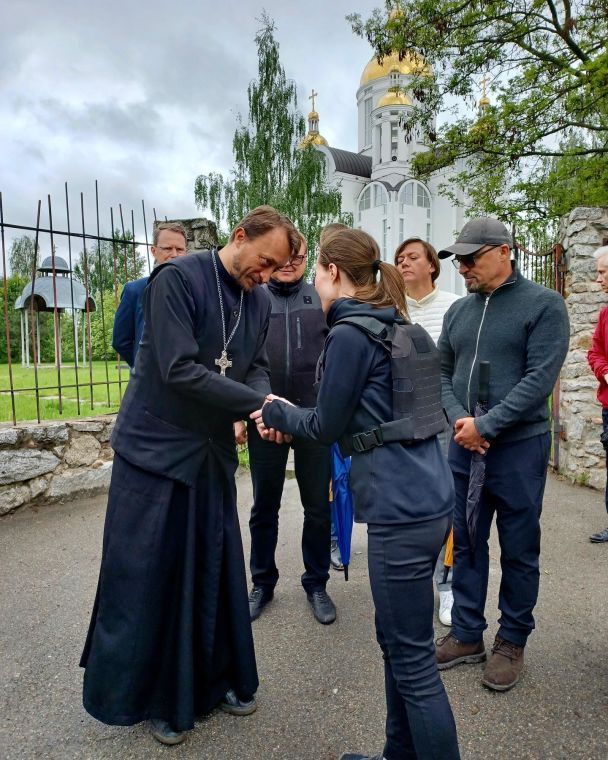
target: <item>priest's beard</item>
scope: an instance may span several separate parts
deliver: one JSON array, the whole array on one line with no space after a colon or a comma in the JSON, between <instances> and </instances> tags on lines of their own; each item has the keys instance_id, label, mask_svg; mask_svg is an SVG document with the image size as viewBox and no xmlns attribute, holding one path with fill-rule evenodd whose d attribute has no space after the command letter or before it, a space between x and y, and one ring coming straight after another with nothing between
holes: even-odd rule
<instances>
[{"instance_id":1,"label":"priest's beard","mask_svg":"<svg viewBox=\"0 0 608 760\"><path fill-rule=\"evenodd\" d=\"M251 270L247 270L243 265L240 254L236 253L233 257L232 262L232 269L231 274L241 287L246 291L250 291L256 286L261 284L262 280L256 272Z\"/></svg>"}]
</instances>

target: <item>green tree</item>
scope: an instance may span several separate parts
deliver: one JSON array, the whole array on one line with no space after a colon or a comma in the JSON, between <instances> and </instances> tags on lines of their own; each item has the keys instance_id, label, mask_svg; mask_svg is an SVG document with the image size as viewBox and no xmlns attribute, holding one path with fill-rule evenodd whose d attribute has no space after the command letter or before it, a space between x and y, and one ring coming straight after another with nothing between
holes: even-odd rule
<instances>
[{"instance_id":1,"label":"green tree","mask_svg":"<svg viewBox=\"0 0 608 760\"><path fill-rule=\"evenodd\" d=\"M556 1L550 0L409 0L401 8L392 10L387 23L385 14L377 9L365 22L356 14L349 17L354 32L368 39L381 59L391 51L422 56L434 74L427 76L421 71L411 84L416 103L403 125L407 140L416 126L427 135L428 151L416 155L412 169L419 177L455 164L459 167L455 183L470 193L474 211L495 213L530 228L549 224L577 203L608 203L608 5L600 0ZM476 107L482 77L490 82L493 103L478 113ZM445 125L436 130L435 119L439 111L449 117Z\"/></svg>"},{"instance_id":2,"label":"green tree","mask_svg":"<svg viewBox=\"0 0 608 760\"><path fill-rule=\"evenodd\" d=\"M91 333L91 345L92 355L94 360L116 360L116 353L112 347L112 334L113 326L117 305L113 288L108 290L96 296L96 311L92 313L90 317ZM102 317L102 301L103 303L103 320Z\"/></svg>"},{"instance_id":3,"label":"green tree","mask_svg":"<svg viewBox=\"0 0 608 760\"><path fill-rule=\"evenodd\" d=\"M12 241L9 251L9 268L12 275L24 278L31 278L34 267L34 260L37 268L39 264L40 246L35 254L36 243L34 238L24 234Z\"/></svg>"},{"instance_id":4,"label":"green tree","mask_svg":"<svg viewBox=\"0 0 608 760\"><path fill-rule=\"evenodd\" d=\"M14 309L14 305L17 298L21 296L22 291L25 286L27 281L25 277L21 277L17 275L13 275L6 280L8 296L6 304L8 317L9 336L11 348L11 358L13 362L20 361L21 342L20 341L20 312ZM8 360L8 352L6 332L6 327L0 331L0 363L6 363ZM0 286L0 312L3 325L5 325L5 299L4 286L2 282Z\"/></svg>"},{"instance_id":5,"label":"green tree","mask_svg":"<svg viewBox=\"0 0 608 760\"><path fill-rule=\"evenodd\" d=\"M109 291L115 291L118 297L125 283L144 276L146 271L146 259L132 243L133 235L129 230L123 235L121 231L116 228L112 241L100 241L99 245L93 244L80 254L79 260L74 266L74 276L83 283L88 280L89 292L96 294Z\"/></svg>"},{"instance_id":6,"label":"green tree","mask_svg":"<svg viewBox=\"0 0 608 760\"><path fill-rule=\"evenodd\" d=\"M217 173L199 176L195 183L195 201L201 209L209 209L219 229L223 220L231 230L248 211L262 204L272 205L290 217L307 239L312 259L321 228L330 221L339 220L353 223L341 213L341 195L337 188L330 187L326 179L325 161L319 152L310 146L300 150L299 145L305 134L305 121L297 107L296 84L287 78L279 57L279 46L274 35L274 22L263 14L262 25L255 38L258 55L258 76L248 87L249 114L247 125L239 122L233 138L234 167L228 179Z\"/></svg>"}]
</instances>

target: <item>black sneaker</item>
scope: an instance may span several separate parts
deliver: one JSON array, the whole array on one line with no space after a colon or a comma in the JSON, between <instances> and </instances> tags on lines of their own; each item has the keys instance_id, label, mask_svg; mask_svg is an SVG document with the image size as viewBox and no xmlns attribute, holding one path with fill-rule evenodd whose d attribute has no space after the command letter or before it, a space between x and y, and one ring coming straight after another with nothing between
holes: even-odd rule
<instances>
[{"instance_id":1,"label":"black sneaker","mask_svg":"<svg viewBox=\"0 0 608 760\"><path fill-rule=\"evenodd\" d=\"M319 623L326 625L333 623L336 618L336 609L333 602L325 590L319 590L311 593L307 593L308 600L312 607L314 616Z\"/></svg>"},{"instance_id":2,"label":"black sneaker","mask_svg":"<svg viewBox=\"0 0 608 760\"><path fill-rule=\"evenodd\" d=\"M271 600L274 594L273 590L253 585L249 597L249 602L250 620L253 621L259 617L263 609Z\"/></svg>"},{"instance_id":3,"label":"black sneaker","mask_svg":"<svg viewBox=\"0 0 608 760\"><path fill-rule=\"evenodd\" d=\"M169 745L176 745L182 743L185 738L185 732L175 732L167 721L160 719L150 719L150 731L153 737L162 744Z\"/></svg>"},{"instance_id":4,"label":"black sneaker","mask_svg":"<svg viewBox=\"0 0 608 760\"><path fill-rule=\"evenodd\" d=\"M223 711L236 716L246 716L251 714L257 710L257 704L254 697L249 700L241 700L233 689L229 689L226 693L222 701L219 706Z\"/></svg>"},{"instance_id":5,"label":"black sneaker","mask_svg":"<svg viewBox=\"0 0 608 760\"><path fill-rule=\"evenodd\" d=\"M594 543L604 543L608 542L608 527L606 529L598 533L594 534L590 536L589 540Z\"/></svg>"},{"instance_id":6,"label":"black sneaker","mask_svg":"<svg viewBox=\"0 0 608 760\"><path fill-rule=\"evenodd\" d=\"M336 570L340 571L344 571L344 565L342 561L339 547L337 541L331 540L330 558L330 562L332 567Z\"/></svg>"}]
</instances>

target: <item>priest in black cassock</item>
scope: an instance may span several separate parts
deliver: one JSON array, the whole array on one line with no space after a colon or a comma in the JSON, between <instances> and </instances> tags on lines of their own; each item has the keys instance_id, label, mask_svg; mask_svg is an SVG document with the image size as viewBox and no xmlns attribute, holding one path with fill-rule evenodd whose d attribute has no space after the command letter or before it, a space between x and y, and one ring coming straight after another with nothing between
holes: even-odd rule
<instances>
[{"instance_id":1,"label":"priest in black cassock","mask_svg":"<svg viewBox=\"0 0 608 760\"><path fill-rule=\"evenodd\" d=\"M228 244L220 251L206 251L169 261L152 272L145 296L145 326L132 376L123 400L111 441L115 454L105 525L99 583L81 664L85 668L83 703L89 714L109 725L130 725L149 719L153 736L165 744L179 743L198 717L218 706L238 716L253 712L258 681L249 613L244 561L236 507L235 472L238 464L232 424L261 407L270 388L264 345L271 307L267 296L258 286L299 251L300 237L290 220L267 205L250 212L234 230Z\"/></svg>"}]
</instances>

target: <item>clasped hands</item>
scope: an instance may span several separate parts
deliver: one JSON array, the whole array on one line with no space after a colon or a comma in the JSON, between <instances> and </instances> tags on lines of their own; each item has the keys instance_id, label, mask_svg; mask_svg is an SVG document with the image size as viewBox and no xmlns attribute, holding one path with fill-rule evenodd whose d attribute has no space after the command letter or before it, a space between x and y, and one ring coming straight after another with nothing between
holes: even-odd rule
<instances>
[{"instance_id":1,"label":"clasped hands","mask_svg":"<svg viewBox=\"0 0 608 760\"><path fill-rule=\"evenodd\" d=\"M263 407L250 414L250 418L255 422L259 434L262 439L278 443L290 443L292 440L292 436L274 429L266 427L263 421L262 414ZM275 400L281 401L292 406L294 405L286 399L273 394L268 394L265 399L264 406L269 403Z\"/></svg>"},{"instance_id":2,"label":"clasped hands","mask_svg":"<svg viewBox=\"0 0 608 760\"><path fill-rule=\"evenodd\" d=\"M456 421L454 425L454 441L461 446L470 451L484 455L491 444L480 435L474 423L474 417L464 417Z\"/></svg>"},{"instance_id":3,"label":"clasped hands","mask_svg":"<svg viewBox=\"0 0 608 760\"><path fill-rule=\"evenodd\" d=\"M279 443L289 443L293 440L291 435L283 433L272 428L267 428L264 424L262 417L262 408L251 413L250 417L256 424L259 435L265 440ZM237 444L243 444L247 443L247 428L245 422L239 421L234 424L235 439ZM264 405L274 400L279 400L287 404L294 405L284 398L272 394L268 394L265 399Z\"/></svg>"}]
</instances>

